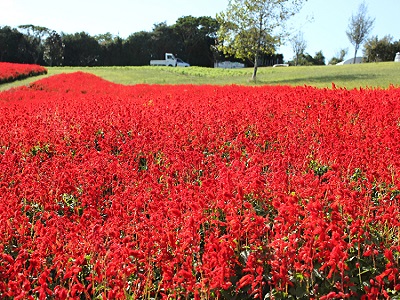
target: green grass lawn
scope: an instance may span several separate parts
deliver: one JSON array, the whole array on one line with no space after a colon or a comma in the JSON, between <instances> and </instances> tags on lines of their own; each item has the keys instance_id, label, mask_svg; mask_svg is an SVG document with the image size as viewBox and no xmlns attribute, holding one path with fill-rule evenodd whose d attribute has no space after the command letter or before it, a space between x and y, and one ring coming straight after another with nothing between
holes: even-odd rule
<instances>
[{"instance_id":1,"label":"green grass lawn","mask_svg":"<svg viewBox=\"0 0 400 300\"><path fill-rule=\"evenodd\" d=\"M352 65L331 66L278 67L280 68L265 67L259 68L256 82L251 81L252 68L236 69L219 69L195 67L184 68L156 67L145 66L141 67L49 67L47 75L38 76L15 82L0 85L0 91L22 85L26 85L41 78L57 74L81 71L92 73L105 79L114 82L128 85L144 83L149 84L207 84L228 85L232 84L245 85L290 85L295 86L308 85L322 88L326 87L331 88L333 82L338 87L344 87L348 89L364 87L377 87L386 88L391 85L400 86L400 63L390 62Z\"/></svg>"}]
</instances>

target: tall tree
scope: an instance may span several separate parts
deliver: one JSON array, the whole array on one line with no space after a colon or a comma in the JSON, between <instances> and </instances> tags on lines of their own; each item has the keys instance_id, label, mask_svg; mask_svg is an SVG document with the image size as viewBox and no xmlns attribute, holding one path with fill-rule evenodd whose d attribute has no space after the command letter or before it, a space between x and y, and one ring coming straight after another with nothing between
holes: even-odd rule
<instances>
[{"instance_id":1,"label":"tall tree","mask_svg":"<svg viewBox=\"0 0 400 300\"><path fill-rule=\"evenodd\" d=\"M215 44L216 33L218 29L218 24L216 20L210 17L200 17L186 16L178 19L172 27L177 36L179 41L182 46L182 58L195 65L204 66L212 66L213 62L213 54L210 47Z\"/></svg>"},{"instance_id":2,"label":"tall tree","mask_svg":"<svg viewBox=\"0 0 400 300\"><path fill-rule=\"evenodd\" d=\"M81 33L69 34L63 34L62 36L63 42L65 46L64 51L64 65L71 66L95 66L100 65L101 55L101 49L99 44L96 39L85 32L79 32Z\"/></svg>"},{"instance_id":3,"label":"tall tree","mask_svg":"<svg viewBox=\"0 0 400 300\"><path fill-rule=\"evenodd\" d=\"M48 36L44 42L44 52L43 56L44 60L48 65L53 66L61 66L64 58L64 44L63 44L61 36L55 31L51 31Z\"/></svg>"},{"instance_id":4,"label":"tall tree","mask_svg":"<svg viewBox=\"0 0 400 300\"><path fill-rule=\"evenodd\" d=\"M152 57L152 33L145 31L141 31L135 33L131 35L125 40L123 50L124 48L124 54L123 56L125 65L132 65L137 66L144 65L148 65Z\"/></svg>"},{"instance_id":5,"label":"tall tree","mask_svg":"<svg viewBox=\"0 0 400 300\"><path fill-rule=\"evenodd\" d=\"M43 58L44 46L44 41L45 37L49 34L50 30L47 28L42 26L38 26L30 24L26 25L22 25L18 26L19 29L23 31L26 35L31 47L30 46L30 50L33 60L33 61L36 65L39 61L39 60Z\"/></svg>"},{"instance_id":6,"label":"tall tree","mask_svg":"<svg viewBox=\"0 0 400 300\"><path fill-rule=\"evenodd\" d=\"M152 40L151 59L162 59L166 53L172 53L180 55L184 52L183 47L180 42L180 40L172 26L168 26L165 21L160 23L155 24L152 32Z\"/></svg>"},{"instance_id":7,"label":"tall tree","mask_svg":"<svg viewBox=\"0 0 400 300\"><path fill-rule=\"evenodd\" d=\"M348 49L346 48L347 49L342 49L339 51L339 55L338 56L340 61L343 61L345 56L347 55Z\"/></svg>"},{"instance_id":8,"label":"tall tree","mask_svg":"<svg viewBox=\"0 0 400 300\"><path fill-rule=\"evenodd\" d=\"M334 65L343 61L345 56L347 55L348 50L347 48L345 49L340 49L340 51L336 53L336 55L330 59L329 63L330 65Z\"/></svg>"},{"instance_id":9,"label":"tall tree","mask_svg":"<svg viewBox=\"0 0 400 300\"><path fill-rule=\"evenodd\" d=\"M259 58L262 53L267 54L273 54L278 46L282 43L282 39L285 34L285 23L290 17L294 15L301 9L303 2L308 0L229 0L227 10L217 15L217 19L220 24L220 28L218 32L219 42L219 50L229 55L234 55L238 58L250 60L254 65L252 80L256 79Z\"/></svg>"},{"instance_id":10,"label":"tall tree","mask_svg":"<svg viewBox=\"0 0 400 300\"><path fill-rule=\"evenodd\" d=\"M29 62L30 58L26 57L26 46L28 42L25 35L24 35L16 29L8 26L3 26L5 27L0 27L0 61L15 62Z\"/></svg>"},{"instance_id":11,"label":"tall tree","mask_svg":"<svg viewBox=\"0 0 400 300\"><path fill-rule=\"evenodd\" d=\"M94 36L94 37L100 45L101 51L100 64L107 66L119 66L124 65L123 50L123 39L118 36L115 36L109 32L105 33Z\"/></svg>"},{"instance_id":12,"label":"tall tree","mask_svg":"<svg viewBox=\"0 0 400 300\"><path fill-rule=\"evenodd\" d=\"M321 50L317 52L316 52L314 56L312 61L313 63L313 65L325 65L325 58L322 52L322 50Z\"/></svg>"},{"instance_id":13,"label":"tall tree","mask_svg":"<svg viewBox=\"0 0 400 300\"><path fill-rule=\"evenodd\" d=\"M299 31L296 35L295 34L291 40L291 43L292 47L295 57L295 64L297 67L299 60L300 56L303 54L307 46L307 43L304 38L303 32Z\"/></svg>"},{"instance_id":14,"label":"tall tree","mask_svg":"<svg viewBox=\"0 0 400 300\"><path fill-rule=\"evenodd\" d=\"M389 61L393 61L395 54L399 50L400 42L393 42L393 37L390 35L385 35L382 39L378 39L378 36L374 36L366 40L363 51L367 62Z\"/></svg>"},{"instance_id":15,"label":"tall tree","mask_svg":"<svg viewBox=\"0 0 400 300\"><path fill-rule=\"evenodd\" d=\"M349 24L348 29L346 33L350 41L355 48L353 63L355 63L358 50L360 46L365 40L368 36L372 28L375 20L367 15L367 6L364 2L359 5L358 11L355 15L353 14L349 20Z\"/></svg>"}]
</instances>

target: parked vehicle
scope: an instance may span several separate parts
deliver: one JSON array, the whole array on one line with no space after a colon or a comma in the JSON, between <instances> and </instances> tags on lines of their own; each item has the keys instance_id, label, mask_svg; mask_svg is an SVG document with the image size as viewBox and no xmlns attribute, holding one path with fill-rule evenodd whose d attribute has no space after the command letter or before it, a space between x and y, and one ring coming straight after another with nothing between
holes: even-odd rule
<instances>
[{"instance_id":1,"label":"parked vehicle","mask_svg":"<svg viewBox=\"0 0 400 300\"><path fill-rule=\"evenodd\" d=\"M183 61L179 58L177 58L177 67L189 67L190 65L190 64Z\"/></svg>"},{"instance_id":2,"label":"parked vehicle","mask_svg":"<svg viewBox=\"0 0 400 300\"><path fill-rule=\"evenodd\" d=\"M191 65L176 57L171 53L165 53L165 60L151 60L150 63L151 66L162 66L181 67L188 67Z\"/></svg>"}]
</instances>

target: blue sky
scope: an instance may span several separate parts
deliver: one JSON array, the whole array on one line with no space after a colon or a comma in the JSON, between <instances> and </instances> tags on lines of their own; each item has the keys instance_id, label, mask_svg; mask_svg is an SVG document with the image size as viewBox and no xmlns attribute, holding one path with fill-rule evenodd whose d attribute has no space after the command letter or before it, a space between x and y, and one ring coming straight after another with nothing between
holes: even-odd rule
<instances>
[{"instance_id":1,"label":"blue sky","mask_svg":"<svg viewBox=\"0 0 400 300\"><path fill-rule=\"evenodd\" d=\"M118 0L109 1L97 0L70 0L66 1L50 0L0 0L0 26L8 25L14 27L24 24L31 24L44 26L59 32L72 33L84 31L92 35L109 32L124 38L135 32L143 30L151 31L154 24L166 21L168 25L172 25L179 17L191 15L196 16L214 16L227 8L228 0ZM292 32L302 31L307 44L306 52L313 56L316 52L321 50L325 56L327 61L342 49L348 49L348 57L352 57L354 48L349 42L345 32L347 28L349 19L352 13L356 13L361 0L308 0L300 13L293 18L289 23ZM400 5L400 0L366 0L369 15L375 18L375 25L370 34L382 38L389 33L396 40L400 39L399 19ZM278 50L286 60L294 56L289 42Z\"/></svg>"}]
</instances>

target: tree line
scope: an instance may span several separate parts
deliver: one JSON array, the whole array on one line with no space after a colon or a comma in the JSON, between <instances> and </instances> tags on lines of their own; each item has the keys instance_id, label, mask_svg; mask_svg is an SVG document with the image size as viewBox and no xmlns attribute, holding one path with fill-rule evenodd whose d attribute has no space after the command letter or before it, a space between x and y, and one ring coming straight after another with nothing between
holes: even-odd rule
<instances>
[{"instance_id":1,"label":"tree line","mask_svg":"<svg viewBox=\"0 0 400 300\"><path fill-rule=\"evenodd\" d=\"M22 25L15 28L8 26L0 27L0 61L23 63L31 63L52 66L137 66L148 65L151 59L163 59L165 52L173 53L192 65L207 67L212 67L215 61L229 59L233 61L237 60L232 56L227 57L217 49L217 35L220 25L218 21L211 17L201 17L185 16L178 19L174 25L168 25L164 22L155 24L152 31L142 31L134 33L125 38L108 33L92 36L85 32L79 32L71 34L57 32L45 27L33 25ZM283 55L271 53L261 56L262 65L270 65L283 62Z\"/></svg>"},{"instance_id":2,"label":"tree line","mask_svg":"<svg viewBox=\"0 0 400 300\"><path fill-rule=\"evenodd\" d=\"M350 17L348 27L346 34L349 40L354 47L353 63L355 63L358 51L363 44L363 62L393 61L395 56L396 52L400 51L400 41L394 41L392 36L387 35L380 39L376 36L368 37L370 32L374 25L375 19L369 16L367 12L367 6L365 2L362 2L359 6L358 11ZM314 57L305 52L307 45L303 32L301 31L292 36L290 40L294 55L294 59L290 63L294 65L316 65L325 64L325 58L322 53L322 51L317 52ZM341 49L336 55L329 60L328 64L333 65L343 61L348 52L348 49Z\"/></svg>"},{"instance_id":3,"label":"tree line","mask_svg":"<svg viewBox=\"0 0 400 300\"><path fill-rule=\"evenodd\" d=\"M23 25L13 28L8 26L0 27L0 61L38 64L52 66L137 66L148 65L150 60L163 58L166 52L173 53L192 65L212 67L215 62L227 60L243 62L249 66L254 66L253 80L255 79L258 66L267 66L284 63L283 55L277 53L277 48L289 36L284 25L289 18L299 12L305 0L231 0L225 12L221 12L214 18L205 16L201 17L185 16L178 19L174 25L168 25L164 22L155 24L152 31L142 31L134 33L125 38L108 33L92 36L85 32L78 32L73 34L59 33L48 28L34 25ZM379 40L377 36L367 39L375 20L368 16L365 2L360 5L358 12L349 18L349 27L346 33L350 41L355 47L354 58L360 46L364 44L363 54L365 62L388 61L393 60L396 52L400 51L400 41L397 42L389 35ZM307 44L301 31L289 39L293 48L294 58L287 63L291 65L325 65L325 58L321 50L313 56L305 52ZM343 49L328 62L334 64L343 60L349 50Z\"/></svg>"}]
</instances>

